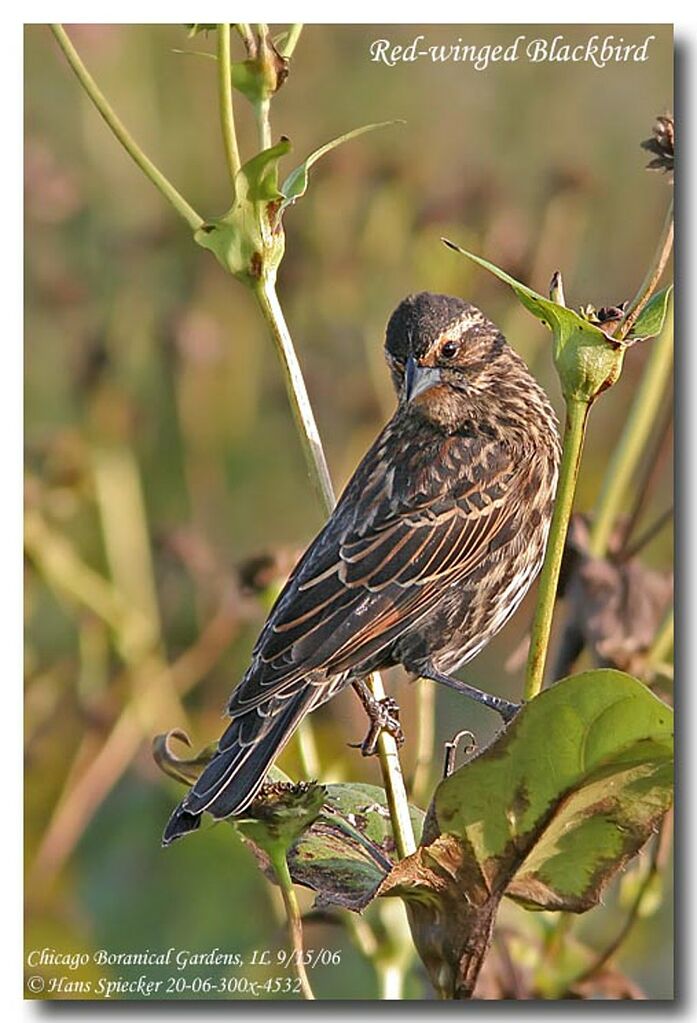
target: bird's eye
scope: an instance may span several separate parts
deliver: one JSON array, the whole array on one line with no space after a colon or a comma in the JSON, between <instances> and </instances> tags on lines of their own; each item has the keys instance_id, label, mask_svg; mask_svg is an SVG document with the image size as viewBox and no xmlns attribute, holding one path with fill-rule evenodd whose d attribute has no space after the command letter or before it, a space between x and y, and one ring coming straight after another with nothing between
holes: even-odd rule
<instances>
[{"instance_id":1,"label":"bird's eye","mask_svg":"<svg viewBox=\"0 0 697 1023\"><path fill-rule=\"evenodd\" d=\"M449 359L457 355L460 346L458 342L453 340L449 340L442 345L441 354L444 358Z\"/></svg>"}]
</instances>

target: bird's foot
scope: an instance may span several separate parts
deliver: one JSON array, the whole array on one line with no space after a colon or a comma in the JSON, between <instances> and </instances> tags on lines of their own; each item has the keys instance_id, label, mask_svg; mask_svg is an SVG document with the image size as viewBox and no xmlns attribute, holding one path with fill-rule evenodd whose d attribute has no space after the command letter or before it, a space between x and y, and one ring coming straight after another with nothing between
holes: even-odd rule
<instances>
[{"instance_id":1,"label":"bird's foot","mask_svg":"<svg viewBox=\"0 0 697 1023\"><path fill-rule=\"evenodd\" d=\"M450 687L483 705L497 712L506 724L510 723L522 706L495 695L487 693L457 679L438 671L430 665L422 666L418 670L421 676Z\"/></svg>"},{"instance_id":2,"label":"bird's foot","mask_svg":"<svg viewBox=\"0 0 697 1023\"><path fill-rule=\"evenodd\" d=\"M376 699L372 694L365 683L353 683L370 721L368 733L361 744L348 744L355 748L360 748L363 756L371 756L376 753L380 732L386 731L394 738L398 748L406 741L400 722L400 709L396 701L390 697Z\"/></svg>"}]
</instances>

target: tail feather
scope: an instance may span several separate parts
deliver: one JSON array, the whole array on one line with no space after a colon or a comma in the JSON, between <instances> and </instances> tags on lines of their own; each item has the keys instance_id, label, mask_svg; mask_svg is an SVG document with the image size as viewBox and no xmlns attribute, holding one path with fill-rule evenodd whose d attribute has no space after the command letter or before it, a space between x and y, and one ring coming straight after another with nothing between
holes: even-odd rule
<instances>
[{"instance_id":1,"label":"tail feather","mask_svg":"<svg viewBox=\"0 0 697 1023\"><path fill-rule=\"evenodd\" d=\"M193 787L172 814L165 829L162 839L164 846L199 827L201 815L205 810L218 819L241 813L254 799L262 785L271 763L287 743L301 719L310 708L318 693L313 687L307 686L292 698L279 701L277 713L260 715L254 710L233 719L219 742L218 750Z\"/></svg>"}]
</instances>

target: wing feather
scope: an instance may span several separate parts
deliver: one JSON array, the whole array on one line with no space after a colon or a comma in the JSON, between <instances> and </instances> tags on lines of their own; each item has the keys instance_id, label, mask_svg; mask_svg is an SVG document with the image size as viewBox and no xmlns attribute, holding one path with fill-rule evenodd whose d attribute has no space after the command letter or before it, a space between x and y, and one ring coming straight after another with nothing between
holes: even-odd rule
<instances>
[{"instance_id":1,"label":"wing feather","mask_svg":"<svg viewBox=\"0 0 697 1023\"><path fill-rule=\"evenodd\" d=\"M348 485L332 517L296 567L270 615L255 648L252 665L230 700L229 711L234 714L260 705L275 697L287 698L314 673L326 677L349 671L396 641L434 609L448 587L463 583L490 557L496 557L516 535L524 487L530 476L527 460L492 437L439 438L438 445L411 454L411 461L396 467L385 452L393 440L389 424ZM432 466L447 466L449 487L445 488Z\"/></svg>"}]
</instances>

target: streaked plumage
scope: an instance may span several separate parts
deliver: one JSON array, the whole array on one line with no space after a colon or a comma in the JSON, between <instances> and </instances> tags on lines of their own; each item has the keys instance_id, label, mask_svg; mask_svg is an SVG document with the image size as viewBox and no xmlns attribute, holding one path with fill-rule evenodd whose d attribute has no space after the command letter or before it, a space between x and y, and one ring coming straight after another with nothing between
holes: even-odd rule
<instances>
[{"instance_id":1,"label":"streaked plumage","mask_svg":"<svg viewBox=\"0 0 697 1023\"><path fill-rule=\"evenodd\" d=\"M197 827L203 810L221 818L242 811L256 795L269 766L304 715L364 674L398 664L417 675L447 675L479 652L517 607L541 566L557 475L559 447L555 416L546 397L497 328L474 307L456 298L422 293L406 299L394 312L387 327L386 356L399 398L397 409L355 472L326 525L301 558L273 608L253 650L250 667L230 698L228 710L233 719L220 741L217 754L171 817L164 836L165 843Z\"/></svg>"}]
</instances>

